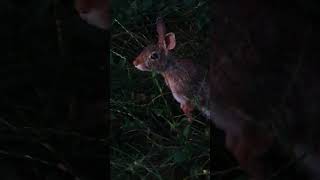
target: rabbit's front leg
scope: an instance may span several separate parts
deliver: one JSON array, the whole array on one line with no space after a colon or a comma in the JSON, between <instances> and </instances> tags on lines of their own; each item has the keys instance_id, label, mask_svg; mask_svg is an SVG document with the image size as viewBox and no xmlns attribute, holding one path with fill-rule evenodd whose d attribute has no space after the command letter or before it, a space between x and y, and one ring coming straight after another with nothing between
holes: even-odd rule
<instances>
[{"instance_id":1,"label":"rabbit's front leg","mask_svg":"<svg viewBox=\"0 0 320 180\"><path fill-rule=\"evenodd\" d=\"M192 121L192 112L194 109L194 107L191 102L187 101L189 102L182 103L181 102L180 107L184 113L187 117L189 122L191 123Z\"/></svg>"}]
</instances>

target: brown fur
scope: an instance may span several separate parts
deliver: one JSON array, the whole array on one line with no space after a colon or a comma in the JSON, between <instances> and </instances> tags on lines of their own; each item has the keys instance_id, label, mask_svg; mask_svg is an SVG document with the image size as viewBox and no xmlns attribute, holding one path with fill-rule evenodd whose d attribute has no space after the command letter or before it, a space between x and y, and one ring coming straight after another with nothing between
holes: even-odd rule
<instances>
[{"instance_id":1,"label":"brown fur","mask_svg":"<svg viewBox=\"0 0 320 180\"><path fill-rule=\"evenodd\" d=\"M189 118L191 121L191 112L193 111L194 107L198 107L200 110L205 109L205 100L209 100L208 96L209 92L208 90L207 79L205 75L205 69L202 67L192 62L192 60L186 59L184 60L180 59L176 59L171 53L170 48L174 48L175 44L175 39L173 33L169 33L165 35L165 28L164 24L161 19L158 19L157 24L158 40L158 44L146 46L143 51L136 58L133 63L138 69L145 71L155 71L161 74L164 78L167 85L170 89L174 97L180 104L180 106L183 111ZM151 58L151 56L155 51L159 56L156 60Z\"/></svg>"}]
</instances>

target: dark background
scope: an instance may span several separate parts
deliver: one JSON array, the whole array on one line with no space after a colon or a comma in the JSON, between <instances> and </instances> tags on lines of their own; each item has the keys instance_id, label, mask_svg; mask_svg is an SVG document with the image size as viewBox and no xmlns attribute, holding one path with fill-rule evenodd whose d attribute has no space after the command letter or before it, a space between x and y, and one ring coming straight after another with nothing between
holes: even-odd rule
<instances>
[{"instance_id":1,"label":"dark background","mask_svg":"<svg viewBox=\"0 0 320 180\"><path fill-rule=\"evenodd\" d=\"M256 167L261 164L265 165L265 170L270 171L261 177L265 178L271 172L278 172L270 179L304 179L298 176L304 169L300 167L302 158L293 160L293 146L297 144L303 144L310 152L319 153L319 130L320 125L318 120L320 116L319 110L320 104L319 87L319 28L316 21L319 16L319 5L313 0L278 1L274 0L216 0L213 4L212 14L213 18L213 47L210 71L211 100L225 109L234 108L243 112L255 121L254 123L261 124L267 129L266 133L271 133L275 138L274 146L270 147L267 153L256 159L259 163L247 165L247 169ZM222 168L226 162L226 157L222 154L212 161L213 169ZM213 141L214 143L211 148L220 147L223 141ZM253 154L255 148L250 148L248 152ZM255 136L251 135L248 139ZM221 179L225 178L222 174Z\"/></svg>"},{"instance_id":2,"label":"dark background","mask_svg":"<svg viewBox=\"0 0 320 180\"><path fill-rule=\"evenodd\" d=\"M86 179L105 179L107 166L107 146L106 142L107 128L105 114L107 98L108 51L109 33L88 25L79 18L73 7L73 1L51 1L47 0L13 1L4 0L0 2L1 27L0 32L1 49L0 66L0 173L1 179L71 179L76 176ZM57 168L58 164L63 164L64 168Z\"/></svg>"},{"instance_id":3,"label":"dark background","mask_svg":"<svg viewBox=\"0 0 320 180\"><path fill-rule=\"evenodd\" d=\"M3 0L0 4L1 25L0 32L1 51L0 66L0 169L1 179L33 179L72 179L77 176L83 179L106 179L109 162L107 156L107 130L106 113L108 97L108 68L109 32L99 30L85 23L78 17L71 1L63 1L56 4L48 0L13 1ZM302 48L306 52L298 82L294 87L294 93L289 94L286 104L295 106L288 106L296 120L303 119L311 120L318 116L318 77L319 57L317 29L315 23L318 15L318 8L312 0L306 1L269 1L265 4L251 4L250 0L235 7L256 6L265 10L251 22L241 22L247 25L254 22L250 27L256 49L263 59L261 63L253 73L259 74L265 80L262 84L258 79L256 83L258 89L255 96L261 98L264 103L253 98L253 103L241 104L253 110L252 114L262 116L265 109L264 105L270 103L277 104L285 92L287 83L295 69ZM236 165L234 161L223 147L223 133L219 131L212 149L216 149L217 154L213 154L212 158L214 171L227 169ZM309 130L303 127L305 121L298 121L291 133L294 137L285 137L289 139L303 136ZM224 174L217 178L225 179L238 178L239 172L234 174ZM224 6L226 15L235 15L229 6ZM304 37L305 30L310 26L311 33ZM234 40L226 43L227 38L220 36L225 43L235 44ZM272 161L275 156L269 156L271 166L277 163ZM308 46L304 47L303 40L307 41ZM273 35L267 34L270 27ZM312 131L317 135L316 128L318 123ZM279 113L284 110L278 107ZM240 10L240 14L248 12ZM250 82L243 79L239 81ZM233 52L232 48L228 51Z\"/></svg>"}]
</instances>

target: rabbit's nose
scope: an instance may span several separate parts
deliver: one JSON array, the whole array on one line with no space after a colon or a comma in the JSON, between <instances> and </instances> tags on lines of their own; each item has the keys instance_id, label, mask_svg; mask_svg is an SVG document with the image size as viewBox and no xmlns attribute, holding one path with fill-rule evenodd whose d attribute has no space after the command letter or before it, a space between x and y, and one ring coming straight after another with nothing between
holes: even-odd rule
<instances>
[{"instance_id":1,"label":"rabbit's nose","mask_svg":"<svg viewBox=\"0 0 320 180\"><path fill-rule=\"evenodd\" d=\"M135 59L133 62L134 67L135 66L139 65L138 64L138 63Z\"/></svg>"}]
</instances>

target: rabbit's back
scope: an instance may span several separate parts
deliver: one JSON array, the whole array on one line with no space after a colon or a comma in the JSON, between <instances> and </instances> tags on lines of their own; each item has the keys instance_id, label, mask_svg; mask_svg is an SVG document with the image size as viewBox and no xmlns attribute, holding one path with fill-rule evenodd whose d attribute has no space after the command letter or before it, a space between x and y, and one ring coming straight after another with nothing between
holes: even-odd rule
<instances>
[{"instance_id":1,"label":"rabbit's back","mask_svg":"<svg viewBox=\"0 0 320 180\"><path fill-rule=\"evenodd\" d=\"M182 59L180 60L176 60L175 65L173 66L164 73L163 74L164 78L172 93L175 98L179 103L183 103L187 101L199 101L200 105L209 95L205 68L201 67L201 66L196 64L192 61L188 59Z\"/></svg>"}]
</instances>

